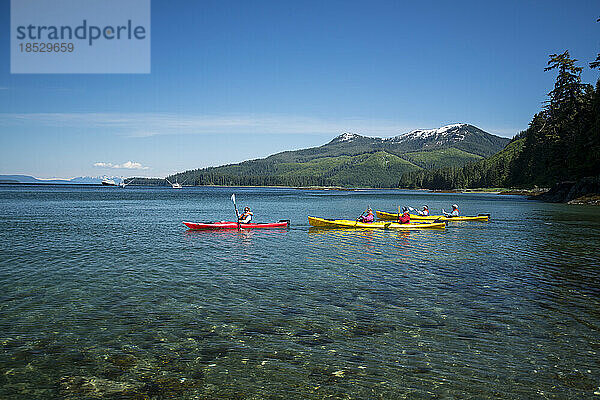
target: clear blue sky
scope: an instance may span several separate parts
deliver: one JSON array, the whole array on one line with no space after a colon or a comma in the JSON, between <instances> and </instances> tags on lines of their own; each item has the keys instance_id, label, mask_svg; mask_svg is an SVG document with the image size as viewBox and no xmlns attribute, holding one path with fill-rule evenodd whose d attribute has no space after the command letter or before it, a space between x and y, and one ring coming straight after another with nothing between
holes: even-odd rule
<instances>
[{"instance_id":1,"label":"clear blue sky","mask_svg":"<svg viewBox=\"0 0 600 400\"><path fill-rule=\"evenodd\" d=\"M10 1L0 0L0 105L0 174L22 173L42 177L68 177L86 175L163 176L177 171L262 157L278 151L320 145L346 130L369 136L393 136L418 128L432 128L455 122L468 122L492 133L510 137L525 128L553 86L554 72L543 73L549 54L569 50L583 67L600 51L600 3L596 1L443 1L421 2L381 1L364 2L344 1L152 1L152 52L151 75L11 75L9 49ZM95 163L123 164L128 161L141 164L144 169L98 167ZM585 68L583 79L595 83L599 72Z\"/></svg>"}]
</instances>

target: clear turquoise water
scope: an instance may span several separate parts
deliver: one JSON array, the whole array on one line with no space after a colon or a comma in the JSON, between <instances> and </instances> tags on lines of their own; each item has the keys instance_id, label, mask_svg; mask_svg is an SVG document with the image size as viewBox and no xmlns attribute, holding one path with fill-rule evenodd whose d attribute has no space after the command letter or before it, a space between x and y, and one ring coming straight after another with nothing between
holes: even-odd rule
<instances>
[{"instance_id":1,"label":"clear turquoise water","mask_svg":"<svg viewBox=\"0 0 600 400\"><path fill-rule=\"evenodd\" d=\"M388 191L342 192L252 188L127 188L1 185L0 194L0 399L110 398L119 399L302 398L425 398L588 398L600 391L600 208L545 204L514 196ZM308 229L307 215L353 219L368 206L390 211L401 205L428 205L436 211L458 202L463 214L492 213L491 223L450 223L446 231L417 232L321 230ZM234 211L229 196L235 191L239 206L252 206L256 221L291 219L292 228L257 231L188 232L180 221L230 220Z\"/></svg>"}]
</instances>

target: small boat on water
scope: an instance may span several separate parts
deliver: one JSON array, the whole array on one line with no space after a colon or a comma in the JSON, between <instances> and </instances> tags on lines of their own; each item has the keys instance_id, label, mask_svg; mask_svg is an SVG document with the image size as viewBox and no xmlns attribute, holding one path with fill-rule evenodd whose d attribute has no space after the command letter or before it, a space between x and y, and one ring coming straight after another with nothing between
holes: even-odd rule
<instances>
[{"instance_id":1,"label":"small boat on water","mask_svg":"<svg viewBox=\"0 0 600 400\"><path fill-rule=\"evenodd\" d=\"M116 182L112 179L111 179L106 178L102 180L101 183L104 186L118 186Z\"/></svg>"},{"instance_id":2,"label":"small boat on water","mask_svg":"<svg viewBox=\"0 0 600 400\"><path fill-rule=\"evenodd\" d=\"M440 221L447 222L470 221L478 221L485 222L489 221L489 214L480 214L477 216L467 216L449 217L442 215L433 215L423 216L410 214L410 221ZM380 211L376 211L377 218L381 220L398 220L398 213L391 213Z\"/></svg>"},{"instance_id":3,"label":"small boat on water","mask_svg":"<svg viewBox=\"0 0 600 400\"><path fill-rule=\"evenodd\" d=\"M169 180L165 178L165 179L172 187L172 188L176 189L180 189L182 188L182 184L178 182L177 181L177 180L173 183L169 181Z\"/></svg>"},{"instance_id":4,"label":"small boat on water","mask_svg":"<svg viewBox=\"0 0 600 400\"><path fill-rule=\"evenodd\" d=\"M335 220L313 217L309 216L308 219L310 225L315 227L332 228L358 228L381 229L417 230L418 229L445 229L446 225L444 222L440 222L434 223L435 222L412 223L401 224L393 221L387 222L382 221L367 223L349 220Z\"/></svg>"},{"instance_id":5,"label":"small boat on water","mask_svg":"<svg viewBox=\"0 0 600 400\"><path fill-rule=\"evenodd\" d=\"M199 230L222 229L253 229L276 228L287 228L290 224L290 220L282 220L272 223L240 223L233 221L207 222L191 222L183 221L183 224L191 230Z\"/></svg>"}]
</instances>

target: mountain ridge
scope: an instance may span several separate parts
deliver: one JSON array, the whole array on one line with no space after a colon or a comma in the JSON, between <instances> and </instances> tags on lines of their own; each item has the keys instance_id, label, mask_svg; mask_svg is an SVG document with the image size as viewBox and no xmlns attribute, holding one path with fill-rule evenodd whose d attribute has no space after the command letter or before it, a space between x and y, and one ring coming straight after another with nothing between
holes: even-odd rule
<instances>
[{"instance_id":1,"label":"mountain ridge","mask_svg":"<svg viewBox=\"0 0 600 400\"><path fill-rule=\"evenodd\" d=\"M344 132L321 146L272 154L268 157L219 166L186 171L169 176L169 180L185 181L193 185L248 185L267 186L271 185L298 186L318 185L327 186L339 186L397 187L402 173L425 169L452 166L461 166L495 154L508 143L509 139L490 134L470 124L460 123L429 130L419 129L389 138L369 137L350 132Z\"/></svg>"}]
</instances>

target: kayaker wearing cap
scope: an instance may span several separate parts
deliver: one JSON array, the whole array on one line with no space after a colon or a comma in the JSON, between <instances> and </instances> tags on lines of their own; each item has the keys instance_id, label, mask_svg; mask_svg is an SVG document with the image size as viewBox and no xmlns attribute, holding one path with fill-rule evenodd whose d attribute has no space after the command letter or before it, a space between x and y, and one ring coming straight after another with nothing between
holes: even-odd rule
<instances>
[{"instance_id":1,"label":"kayaker wearing cap","mask_svg":"<svg viewBox=\"0 0 600 400\"><path fill-rule=\"evenodd\" d=\"M248 223L252 220L253 214L250 210L250 208L246 206L244 209L244 212L239 216L238 221L241 223Z\"/></svg>"},{"instance_id":2,"label":"kayaker wearing cap","mask_svg":"<svg viewBox=\"0 0 600 400\"><path fill-rule=\"evenodd\" d=\"M402 207L402 213L398 218L398 222L401 224L405 224L410 222L410 215L407 207Z\"/></svg>"},{"instance_id":3,"label":"kayaker wearing cap","mask_svg":"<svg viewBox=\"0 0 600 400\"><path fill-rule=\"evenodd\" d=\"M454 204L452 206L452 212L450 213L446 213L444 210L444 215L447 217L458 217L459 215L458 205Z\"/></svg>"},{"instance_id":4,"label":"kayaker wearing cap","mask_svg":"<svg viewBox=\"0 0 600 400\"><path fill-rule=\"evenodd\" d=\"M365 223L370 223L374 222L375 217L374 216L372 209L369 207L364 213L359 216L358 221ZM366 215L363 214L367 213L366 214Z\"/></svg>"},{"instance_id":5,"label":"kayaker wearing cap","mask_svg":"<svg viewBox=\"0 0 600 400\"><path fill-rule=\"evenodd\" d=\"M420 216L428 216L429 214L429 210L427 205L423 205L422 211L417 211Z\"/></svg>"}]
</instances>

